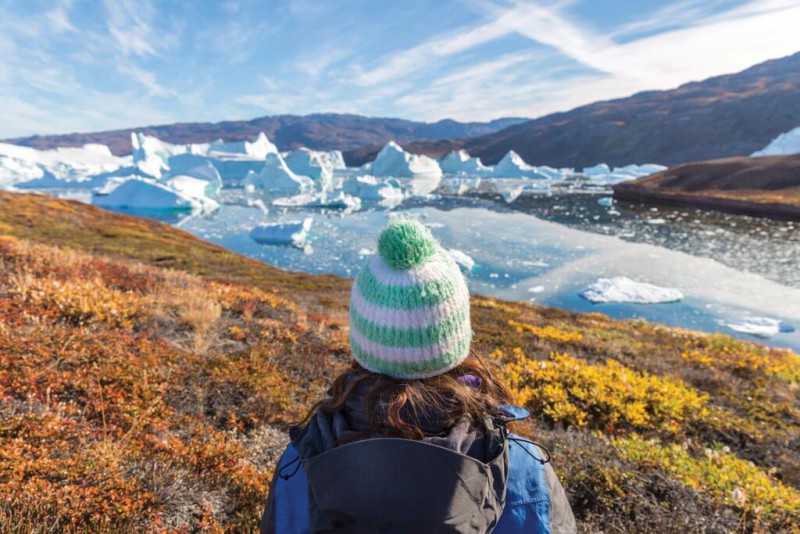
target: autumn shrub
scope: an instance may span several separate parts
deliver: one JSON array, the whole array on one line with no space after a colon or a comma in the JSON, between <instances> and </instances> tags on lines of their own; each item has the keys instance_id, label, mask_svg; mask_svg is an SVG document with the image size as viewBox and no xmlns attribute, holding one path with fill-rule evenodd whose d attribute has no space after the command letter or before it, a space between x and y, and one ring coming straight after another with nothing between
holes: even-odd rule
<instances>
[{"instance_id":1,"label":"autumn shrub","mask_svg":"<svg viewBox=\"0 0 800 534\"><path fill-rule=\"evenodd\" d=\"M726 336L716 335L694 336L686 341L681 356L685 361L705 368L730 370L741 375L748 376L759 373L775 376L789 382L800 383L800 357L788 350L771 348L742 342Z\"/></svg>"},{"instance_id":2,"label":"autumn shrub","mask_svg":"<svg viewBox=\"0 0 800 534\"><path fill-rule=\"evenodd\" d=\"M552 422L579 427L601 428L611 432L623 429L659 430L672 433L679 432L684 421L705 415L707 397L673 379L630 370L611 358L601 365L594 365L564 353L554 353L546 360L529 358L517 347L508 353L496 352L493 356L503 361L502 376L515 395L517 402L544 416Z\"/></svg>"},{"instance_id":3,"label":"autumn shrub","mask_svg":"<svg viewBox=\"0 0 800 534\"><path fill-rule=\"evenodd\" d=\"M614 439L612 444L626 458L646 467L656 468L668 476L676 478L694 490L711 496L721 505L731 505L748 512L757 518L764 517L776 520L785 527L798 526L794 521L800 516L800 492L776 480L763 470L733 454L727 446L708 447L677 443L666 444L655 439L645 440L636 435Z\"/></svg>"},{"instance_id":4,"label":"autumn shrub","mask_svg":"<svg viewBox=\"0 0 800 534\"><path fill-rule=\"evenodd\" d=\"M549 341L553 341L559 343L573 343L583 341L583 335L579 332L568 331L559 329L551 325L539 326L528 323L511 320L508 323L511 327L515 328L518 333L522 333L526 332L531 333L544 340Z\"/></svg>"}]
</instances>

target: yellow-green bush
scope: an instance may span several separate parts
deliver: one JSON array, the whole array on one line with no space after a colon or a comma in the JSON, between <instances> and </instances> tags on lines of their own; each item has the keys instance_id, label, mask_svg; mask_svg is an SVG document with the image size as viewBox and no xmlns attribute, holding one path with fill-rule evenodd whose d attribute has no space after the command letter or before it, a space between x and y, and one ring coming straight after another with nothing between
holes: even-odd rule
<instances>
[{"instance_id":1,"label":"yellow-green bush","mask_svg":"<svg viewBox=\"0 0 800 534\"><path fill-rule=\"evenodd\" d=\"M757 516L784 513L792 515L800 514L800 492L773 479L763 470L731 453L727 447L702 449L701 454L691 454L689 445L675 444L663 444L657 440L644 440L638 436L634 435L630 437L614 439L613 444L624 457L641 465L656 468L696 490L714 497L719 504L729 505L748 510Z\"/></svg>"},{"instance_id":2,"label":"yellow-green bush","mask_svg":"<svg viewBox=\"0 0 800 534\"><path fill-rule=\"evenodd\" d=\"M553 353L548 360L529 359L518 347L507 354L497 351L494 356L503 360L502 377L515 394L517 402L528 407L535 413L541 413L553 422L580 427L600 427L612 432L624 428L678 432L683 421L706 415L706 396L669 377L661 377L634 371L611 359L600 365L590 364L585 360L562 353Z\"/></svg>"}]
</instances>

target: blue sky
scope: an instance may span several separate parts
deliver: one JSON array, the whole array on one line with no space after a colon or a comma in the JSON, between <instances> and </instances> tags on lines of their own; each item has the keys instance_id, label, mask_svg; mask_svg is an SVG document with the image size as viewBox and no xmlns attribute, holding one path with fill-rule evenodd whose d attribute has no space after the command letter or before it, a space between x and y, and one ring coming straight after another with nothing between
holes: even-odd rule
<instances>
[{"instance_id":1,"label":"blue sky","mask_svg":"<svg viewBox=\"0 0 800 534\"><path fill-rule=\"evenodd\" d=\"M740 70L755 63L800 51L800 3L796 0L707 1L591 0L534 1L508 0L223 0L3 0L0 10L0 97L3 110L0 137L110 129L183 121L216 121L285 113L342 112L425 120L486 120L503 116L535 117L598 100L625 96L641 90L671 88L685 82Z\"/></svg>"}]
</instances>

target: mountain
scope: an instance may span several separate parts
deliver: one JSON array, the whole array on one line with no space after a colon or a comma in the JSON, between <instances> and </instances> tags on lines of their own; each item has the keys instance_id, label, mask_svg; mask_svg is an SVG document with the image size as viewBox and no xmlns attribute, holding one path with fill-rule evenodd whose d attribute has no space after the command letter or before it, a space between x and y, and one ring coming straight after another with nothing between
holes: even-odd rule
<instances>
[{"instance_id":1,"label":"mountain","mask_svg":"<svg viewBox=\"0 0 800 534\"><path fill-rule=\"evenodd\" d=\"M490 164L497 162L512 148L529 164L580 167L606 162L613 165L650 162L672 165L686 162L747 155L763 147L779 134L800 125L800 53L790 56L761 63L738 73L710 78L704 81L688 83L672 90L642 92L630 97L594 103L565 112L553 114L512 126L495 133L449 143L412 143L405 147L408 151L438 156L456 148L463 148ZM344 154L349 160L358 163L369 160L378 147L370 147Z\"/></svg>"},{"instance_id":2,"label":"mountain","mask_svg":"<svg viewBox=\"0 0 800 534\"><path fill-rule=\"evenodd\" d=\"M800 220L800 154L763 157L733 157L678 165L663 172L614 186L614 196L619 200L638 202L685 205L751 215Z\"/></svg>"},{"instance_id":3,"label":"mountain","mask_svg":"<svg viewBox=\"0 0 800 534\"><path fill-rule=\"evenodd\" d=\"M140 131L172 143L208 142L217 139L228 141L250 140L263 131L282 151L303 146L319 150L349 150L366 146L381 146L392 140L402 144L420 140L439 140L479 136L497 131L526 120L519 118L503 118L485 122L475 122L463 123L447 119L432 123L417 122L392 118L377 118L348 114L312 114L307 116L289 115L266 116L247 121L228 121L213 123L180 123L92 133L78 133L24 137L6 140L11 143L42 149L60 147L81 146L87 143L107 144L115 155L131 153L130 132Z\"/></svg>"}]
</instances>

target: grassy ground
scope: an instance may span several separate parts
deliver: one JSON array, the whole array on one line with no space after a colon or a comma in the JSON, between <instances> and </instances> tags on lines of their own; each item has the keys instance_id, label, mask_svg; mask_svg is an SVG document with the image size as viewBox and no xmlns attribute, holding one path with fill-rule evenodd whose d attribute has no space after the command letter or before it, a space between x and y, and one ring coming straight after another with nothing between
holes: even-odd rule
<instances>
[{"instance_id":1,"label":"grassy ground","mask_svg":"<svg viewBox=\"0 0 800 534\"><path fill-rule=\"evenodd\" d=\"M231 253L163 224L111 214L85 205L40 196L0 193L0 531L254 531L274 463L286 442L285 428L311 404L348 360L346 308L350 282L342 279L284 272ZM476 350L537 416L521 430L549 446L582 527L586 532L799 532L800 519L800 359L789 351L638 321L614 321L605 317L477 297L472 299Z\"/></svg>"}]
</instances>

